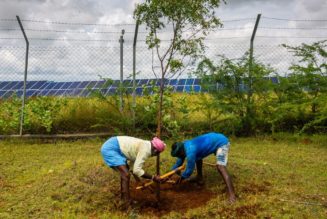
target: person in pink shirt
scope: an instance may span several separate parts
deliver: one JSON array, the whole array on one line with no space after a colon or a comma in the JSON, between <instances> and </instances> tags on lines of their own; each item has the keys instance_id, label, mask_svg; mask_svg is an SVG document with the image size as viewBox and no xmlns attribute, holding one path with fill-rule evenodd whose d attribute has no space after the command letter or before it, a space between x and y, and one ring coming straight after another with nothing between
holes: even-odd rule
<instances>
[{"instance_id":1,"label":"person in pink shirt","mask_svg":"<svg viewBox=\"0 0 327 219\"><path fill-rule=\"evenodd\" d=\"M140 177L147 179L150 179L156 182L161 182L160 176L155 175L151 175L143 170L143 165L146 159L150 158L151 156L155 156L165 150L166 144L158 138L154 137L151 141L128 136L117 136L109 138L102 146L101 149L101 153L105 163L107 165L120 173L121 179L121 197L123 201L130 201L129 183L130 181L129 165L127 164L127 160L129 160L132 167L132 173L137 179Z\"/></svg>"}]
</instances>

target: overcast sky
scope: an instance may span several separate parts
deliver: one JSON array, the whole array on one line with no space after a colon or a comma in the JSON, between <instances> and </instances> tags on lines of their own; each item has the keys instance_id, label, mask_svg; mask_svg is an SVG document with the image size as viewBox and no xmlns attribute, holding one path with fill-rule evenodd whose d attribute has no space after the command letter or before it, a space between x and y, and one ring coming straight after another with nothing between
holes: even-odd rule
<instances>
[{"instance_id":1,"label":"overcast sky","mask_svg":"<svg viewBox=\"0 0 327 219\"><path fill-rule=\"evenodd\" d=\"M55 0L0 0L0 14L2 18L13 18L17 15L25 19L60 20L76 22L107 23L121 23L125 22L129 23L133 22L133 12L136 3L141 2L141 0ZM311 19L313 20L326 19L327 4L326 0L275 0L227 0L227 4L222 4L218 11L218 16L224 19L229 19L245 17L254 17L261 12L263 16L296 19Z\"/></svg>"},{"instance_id":2,"label":"overcast sky","mask_svg":"<svg viewBox=\"0 0 327 219\"><path fill-rule=\"evenodd\" d=\"M55 51L51 53L35 49L31 51L31 59L29 69L37 79L46 72L53 75L52 81L60 74L70 80L81 72L81 69L75 67L88 64L82 68L90 78L94 79L94 68L99 73L108 71L108 65L111 71L119 71L119 48L118 40L121 28L127 31L125 35L126 42L125 46L130 47L133 38L134 25L122 26L106 26L105 24L111 25L122 24L134 24L133 11L136 4L142 0L0 0L0 46L11 46L24 45L24 40L14 38L21 38L22 34L18 31L8 30L19 28L16 21L6 21L19 15L23 22L27 34L31 39L31 46L75 46L77 41L64 41L68 39L100 40L96 42L78 42L87 46L91 45L112 47L110 51L101 48L97 50L81 49L75 49ZM217 14L223 22L225 30L218 30L210 36L215 41L207 41L210 49L207 54L217 55L217 51L225 50L225 55L241 56L248 49L249 41L257 14L261 12L262 16L257 34L256 45L272 45L272 44L309 42L326 39L327 33L327 0L321 0L230 0L226 4L222 3L217 10ZM0 80L4 78L13 80L21 77L21 66L24 62L24 52L3 47L0 51L0 66L7 71L0 71ZM272 52L263 46L258 48L256 55L264 60L269 60L276 68L285 67L292 61L281 58L281 51L277 49ZM151 61L149 53L145 49L138 60L140 68L149 68ZM130 73L132 64L131 49L125 52L126 59L124 67ZM57 24L52 22L91 24L103 24L99 26L85 25L67 25ZM32 40L38 38L60 39L59 41L45 40ZM8 71L14 71L16 76L8 77ZM144 38L145 34L141 32L138 39ZM114 33L96 34L93 32L110 32ZM55 30L58 32L49 32L44 30ZM230 50L226 51L226 46L231 46ZM55 70L48 66L56 66ZM94 62L90 57L96 57ZM78 34L79 31L86 34Z\"/></svg>"}]
</instances>

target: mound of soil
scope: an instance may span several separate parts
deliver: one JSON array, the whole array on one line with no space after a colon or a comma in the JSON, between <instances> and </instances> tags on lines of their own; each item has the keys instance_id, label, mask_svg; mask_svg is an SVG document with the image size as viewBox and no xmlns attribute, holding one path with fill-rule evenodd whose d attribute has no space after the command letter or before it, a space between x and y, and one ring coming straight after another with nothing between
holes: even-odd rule
<instances>
[{"instance_id":1,"label":"mound of soil","mask_svg":"<svg viewBox=\"0 0 327 219\"><path fill-rule=\"evenodd\" d=\"M216 195L213 192L205 188L205 186L199 186L193 183L183 183L179 185L163 184L160 187L160 196L161 200L158 206L156 198L155 186L142 190L135 190L136 186L134 185L131 186L131 196L133 200L137 201L137 206L142 213L149 214L153 214L159 216L167 214L172 211L179 212L185 212L189 209L191 209L203 206L211 199Z\"/></svg>"}]
</instances>

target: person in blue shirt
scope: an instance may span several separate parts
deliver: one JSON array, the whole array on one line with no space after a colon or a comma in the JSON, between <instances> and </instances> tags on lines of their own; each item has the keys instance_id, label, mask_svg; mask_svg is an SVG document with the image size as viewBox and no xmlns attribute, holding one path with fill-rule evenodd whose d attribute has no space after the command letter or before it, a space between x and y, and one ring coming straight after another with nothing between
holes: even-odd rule
<instances>
[{"instance_id":1,"label":"person in blue shirt","mask_svg":"<svg viewBox=\"0 0 327 219\"><path fill-rule=\"evenodd\" d=\"M199 184L203 184L202 166L204 158L211 154L215 154L217 159L216 168L223 178L227 186L229 197L229 202L235 202L236 198L232 181L230 176L227 171L226 167L228 158L228 153L230 145L229 139L225 135L218 133L211 132L211 133L204 134L189 140L186 140L182 142L175 142L172 146L171 155L178 158L176 163L172 169L176 169L183 164L185 159L187 160L186 169L180 176L178 183L186 179L189 181L197 182ZM194 171L195 165L197 168L197 176L192 178L188 179Z\"/></svg>"}]
</instances>

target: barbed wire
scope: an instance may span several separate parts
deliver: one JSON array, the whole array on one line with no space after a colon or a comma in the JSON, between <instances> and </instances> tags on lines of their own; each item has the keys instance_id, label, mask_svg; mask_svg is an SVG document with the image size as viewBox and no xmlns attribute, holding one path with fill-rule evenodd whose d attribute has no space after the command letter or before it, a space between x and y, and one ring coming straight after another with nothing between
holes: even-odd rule
<instances>
[{"instance_id":1,"label":"barbed wire","mask_svg":"<svg viewBox=\"0 0 327 219\"><path fill-rule=\"evenodd\" d=\"M94 40L86 39L70 39L54 38L29 38L27 39L32 40L49 41L76 41L93 42L118 42L118 38L117 40L108 40L92 39ZM19 38L13 37L11 38L5 37L1 38L0 39L3 40L24 40L24 38Z\"/></svg>"},{"instance_id":2,"label":"barbed wire","mask_svg":"<svg viewBox=\"0 0 327 219\"><path fill-rule=\"evenodd\" d=\"M2 18L4 19L0 19L0 22L17 22L17 20L15 19Z\"/></svg>"},{"instance_id":3,"label":"barbed wire","mask_svg":"<svg viewBox=\"0 0 327 219\"><path fill-rule=\"evenodd\" d=\"M327 39L327 36L309 36L311 37L307 36L309 37L305 36L266 36L258 35L255 37L262 38L318 38Z\"/></svg>"},{"instance_id":4,"label":"barbed wire","mask_svg":"<svg viewBox=\"0 0 327 219\"><path fill-rule=\"evenodd\" d=\"M136 25L135 23L131 23L113 24L95 23L77 23L71 22L53 21L47 21L32 19L22 19L20 20L25 22L40 23L54 24L67 25L76 25L95 26L134 26ZM255 20L255 18L239 18L239 19L221 20L221 22L237 22L244 21ZM0 21L9 22L13 22L18 20L14 19L2 18L4 19L0 19Z\"/></svg>"},{"instance_id":5,"label":"barbed wire","mask_svg":"<svg viewBox=\"0 0 327 219\"><path fill-rule=\"evenodd\" d=\"M59 30L41 29L34 29L27 28L23 29L26 31L41 32L48 32L65 33L70 33L87 34L121 34L121 31L81 31L63 30ZM8 29L0 29L0 31L20 31L22 30L17 28L15 29L10 28ZM125 31L124 33L136 33L133 31L134 32L129 31ZM142 33L142 32L138 32L138 33ZM144 33L148 33L146 32L144 32Z\"/></svg>"},{"instance_id":6,"label":"barbed wire","mask_svg":"<svg viewBox=\"0 0 327 219\"><path fill-rule=\"evenodd\" d=\"M263 19L277 20L282 21L287 21L302 22L327 22L327 20L323 19L319 20L305 19L294 19L280 18L268 17L262 16Z\"/></svg>"},{"instance_id":7,"label":"barbed wire","mask_svg":"<svg viewBox=\"0 0 327 219\"><path fill-rule=\"evenodd\" d=\"M260 27L259 25L258 29L266 29L281 30L327 30L327 27L293 27L295 28L291 27Z\"/></svg>"},{"instance_id":8,"label":"barbed wire","mask_svg":"<svg viewBox=\"0 0 327 219\"><path fill-rule=\"evenodd\" d=\"M39 29L35 29L25 28L25 31L40 32L48 32L63 33L67 33L88 34L121 34L121 31L81 31L65 30L61 30ZM266 27L260 27L259 25L258 29L262 29L283 30L327 30L327 27ZM251 27L241 27L237 28L221 28L214 31L224 31L237 30L241 30L254 29ZM15 28L6 28L4 29L0 29L0 31L16 31L21 32L21 29ZM134 31L125 31L125 34L133 34L136 32ZM142 34L146 34L150 32L145 31L140 31L137 33ZM159 32L164 32L169 33L173 31L161 31ZM185 33L191 32L189 31L185 31Z\"/></svg>"},{"instance_id":9,"label":"barbed wire","mask_svg":"<svg viewBox=\"0 0 327 219\"><path fill-rule=\"evenodd\" d=\"M83 34L121 34L121 31L97 31L75 30L46 29L29 28L25 28L25 31L38 32L60 33ZM79 25L110 26L134 26L136 25L131 23L113 24L89 23L60 22L62 21L47 21L32 19L22 19L22 21L27 22L46 23L68 25ZM30 37L29 40L50 41L69 41L92 42L117 42L119 39L88 39L66 38L47 37L43 38L37 37ZM260 27L259 25L258 29L266 30L327 30L327 27L286 27L266 26ZM291 39L302 38L316 38L318 39L327 37L323 36L289 36L283 35L279 36L265 35L258 35L255 37L262 38L287 38ZM205 39L205 41L213 41L221 39L228 39L247 38L251 36L241 36L237 35L231 36L227 36L223 35L210 37ZM230 27L228 28L222 28L216 29L215 33L222 31L227 31L246 30L253 29L253 27ZM294 20L282 18L264 17L262 18L269 19L288 21L327 21L327 20ZM24 39L13 33L11 37L0 37L1 40L22 40ZM222 20L222 22L237 22L244 21L253 20L256 18L241 18L239 19ZM5 28L0 26L0 31L15 32L13 31L21 32L20 28ZM2 18L0 21L7 22L18 21L15 19ZM173 30L161 30L158 32L165 33L171 33ZM145 34L150 33L147 31L139 31L138 34ZM125 31L126 34L135 34L135 31ZM162 39L161 42L171 42L171 39ZM146 42L146 40L139 39L138 42ZM125 38L125 42L131 42L131 40ZM183 33L193 32L188 30ZM284 32L280 32L281 35ZM60 36L65 37L65 35Z\"/></svg>"},{"instance_id":10,"label":"barbed wire","mask_svg":"<svg viewBox=\"0 0 327 219\"><path fill-rule=\"evenodd\" d=\"M61 38L35 38L31 37L33 38L28 38L29 40L44 41L67 41L94 42L118 42L118 38L117 40L111 40L91 39L79 39L69 38L65 39ZM272 36L258 35L255 37L262 38L280 38L299 39L304 38L302 39L308 38L308 39L312 38L321 39L327 39L327 36ZM214 41L220 39L236 39L249 38L250 36L218 36L214 38L207 38L203 40L205 41ZM24 40L24 38L20 37L0 37L0 40ZM161 42L170 42L173 40L169 39L162 39ZM133 40L125 40L127 39L123 40L127 43L133 42ZM146 42L146 40L138 40L138 42Z\"/></svg>"},{"instance_id":11,"label":"barbed wire","mask_svg":"<svg viewBox=\"0 0 327 219\"><path fill-rule=\"evenodd\" d=\"M76 23L70 22L52 21L45 21L29 19L22 19L20 20L25 22L40 23L54 24L65 25L69 25L86 26L133 26L131 25L135 26L135 22L133 25L132 23L112 24L94 23Z\"/></svg>"},{"instance_id":12,"label":"barbed wire","mask_svg":"<svg viewBox=\"0 0 327 219\"><path fill-rule=\"evenodd\" d=\"M241 19L237 19L223 20L220 21L224 22L235 22L246 21L253 20L254 22L255 18L239 18Z\"/></svg>"}]
</instances>

